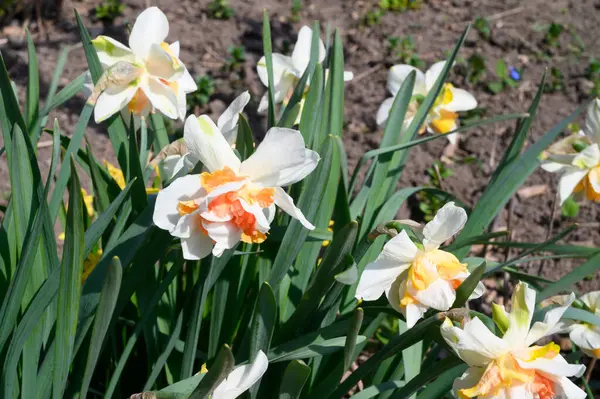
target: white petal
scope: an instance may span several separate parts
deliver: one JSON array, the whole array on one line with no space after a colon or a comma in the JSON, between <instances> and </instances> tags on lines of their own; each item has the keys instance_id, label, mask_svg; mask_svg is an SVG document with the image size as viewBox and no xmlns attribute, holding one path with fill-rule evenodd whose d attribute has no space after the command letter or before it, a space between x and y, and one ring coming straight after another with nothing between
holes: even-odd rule
<instances>
[{"instance_id":1,"label":"white petal","mask_svg":"<svg viewBox=\"0 0 600 399\"><path fill-rule=\"evenodd\" d=\"M179 170L183 168L182 155L170 155L164 158L160 163L161 174L167 181L173 178Z\"/></svg>"},{"instance_id":2,"label":"white petal","mask_svg":"<svg viewBox=\"0 0 600 399\"><path fill-rule=\"evenodd\" d=\"M542 338L565 330L565 324L560 322L560 320L565 312L575 300L575 295L571 293L570 297L563 305L550 310L545 314L543 322L535 322L530 331L526 340L527 347Z\"/></svg>"},{"instance_id":3,"label":"white petal","mask_svg":"<svg viewBox=\"0 0 600 399\"><path fill-rule=\"evenodd\" d=\"M267 111L268 107L268 92L266 92L261 98L257 109L257 113L262 115L263 114Z\"/></svg>"},{"instance_id":4,"label":"white petal","mask_svg":"<svg viewBox=\"0 0 600 399\"><path fill-rule=\"evenodd\" d=\"M509 325L502 339L517 348L526 346L525 343L533 316L535 305L536 292L525 283L519 282L514 291L511 300L511 310L509 314Z\"/></svg>"},{"instance_id":5,"label":"white petal","mask_svg":"<svg viewBox=\"0 0 600 399\"><path fill-rule=\"evenodd\" d=\"M452 101L449 103L444 105L443 108L449 111L456 112L466 111L471 110L477 107L477 101L473 95L467 91L462 89L452 87L450 90L452 94Z\"/></svg>"},{"instance_id":6,"label":"white petal","mask_svg":"<svg viewBox=\"0 0 600 399\"><path fill-rule=\"evenodd\" d=\"M195 199L201 197L204 193L204 189L201 187L199 175L189 175L177 179L171 183L168 187L160 191L157 196L153 217L154 224L164 230L172 231L176 226L180 217L177 207L179 201L185 201Z\"/></svg>"},{"instance_id":7,"label":"white petal","mask_svg":"<svg viewBox=\"0 0 600 399\"><path fill-rule=\"evenodd\" d=\"M536 399L533 393L528 386L523 384L524 385L511 386L505 389L505 395L506 399Z\"/></svg>"},{"instance_id":8,"label":"white petal","mask_svg":"<svg viewBox=\"0 0 600 399\"><path fill-rule=\"evenodd\" d=\"M179 41L175 41L169 45L169 48L171 52L175 57L179 58L180 50L180 43Z\"/></svg>"},{"instance_id":9,"label":"white petal","mask_svg":"<svg viewBox=\"0 0 600 399\"><path fill-rule=\"evenodd\" d=\"M213 250L213 255L218 257L227 249L231 249L240 241L242 232L235 226L228 222L224 222L222 223L204 223L203 226L207 231L209 236L215 243Z\"/></svg>"},{"instance_id":10,"label":"white petal","mask_svg":"<svg viewBox=\"0 0 600 399\"><path fill-rule=\"evenodd\" d=\"M581 302L582 301L594 312L598 309L600 309L600 291L595 291L584 294L580 298Z\"/></svg>"},{"instance_id":11,"label":"white petal","mask_svg":"<svg viewBox=\"0 0 600 399\"><path fill-rule=\"evenodd\" d=\"M256 219L255 224L257 230L263 233L268 232L270 228L270 224L262 208L257 204L252 204L252 205L241 199L240 198L240 203L245 211L250 213L254 215Z\"/></svg>"},{"instance_id":12,"label":"white petal","mask_svg":"<svg viewBox=\"0 0 600 399\"><path fill-rule=\"evenodd\" d=\"M596 166L600 163L600 148L599 144L595 143L585 148L583 151L582 151L576 155L572 162L572 164L582 169L587 169L592 168Z\"/></svg>"},{"instance_id":13,"label":"white petal","mask_svg":"<svg viewBox=\"0 0 600 399\"><path fill-rule=\"evenodd\" d=\"M191 75L185 66L184 72L182 76L177 80L177 82L180 87L185 93L189 93L193 92L197 90L197 86L196 83Z\"/></svg>"},{"instance_id":14,"label":"white petal","mask_svg":"<svg viewBox=\"0 0 600 399\"><path fill-rule=\"evenodd\" d=\"M425 75L425 79L427 91L429 91L435 83L440 75L444 67L445 67L446 61L441 61L434 64L426 71Z\"/></svg>"},{"instance_id":15,"label":"white petal","mask_svg":"<svg viewBox=\"0 0 600 399\"><path fill-rule=\"evenodd\" d=\"M394 97L390 97L385 100L384 101L379 108L376 115L376 122L380 127L385 125L385 123L387 120L393 104L395 98Z\"/></svg>"},{"instance_id":16,"label":"white petal","mask_svg":"<svg viewBox=\"0 0 600 399\"><path fill-rule=\"evenodd\" d=\"M423 230L423 234L425 238L423 242L426 250L436 249L444 242L461 230L467 220L467 215L464 209L456 206L453 201L446 204L438 211L433 220L426 224Z\"/></svg>"},{"instance_id":17,"label":"white petal","mask_svg":"<svg viewBox=\"0 0 600 399\"><path fill-rule=\"evenodd\" d=\"M471 300L476 299L480 297L485 293L486 289L485 285L481 282L479 282L476 287L475 289L468 299L469 300Z\"/></svg>"},{"instance_id":18,"label":"white petal","mask_svg":"<svg viewBox=\"0 0 600 399\"><path fill-rule=\"evenodd\" d=\"M192 235L188 238L181 238L181 243L183 255L184 259L191 260L198 260L204 258L210 254L213 247L213 243L211 239L207 236L200 232L200 233Z\"/></svg>"},{"instance_id":19,"label":"white petal","mask_svg":"<svg viewBox=\"0 0 600 399\"><path fill-rule=\"evenodd\" d=\"M406 313L404 308L400 306L401 299L403 298L406 291L406 287L407 269L406 269L400 273L400 274L394 281L389 288L385 290L385 293L389 303L396 311L406 316Z\"/></svg>"},{"instance_id":20,"label":"white petal","mask_svg":"<svg viewBox=\"0 0 600 399\"><path fill-rule=\"evenodd\" d=\"M594 326L582 324L578 324L573 326L570 333L570 339L579 347L584 350L589 350L587 351L595 350L600 348L600 329L598 326Z\"/></svg>"},{"instance_id":21,"label":"white petal","mask_svg":"<svg viewBox=\"0 0 600 399\"><path fill-rule=\"evenodd\" d=\"M387 242L378 258L378 259L383 258L402 264L406 263L410 264L416 256L418 249L409 237L405 230L403 230Z\"/></svg>"},{"instance_id":22,"label":"white petal","mask_svg":"<svg viewBox=\"0 0 600 399\"><path fill-rule=\"evenodd\" d=\"M352 80L353 80L354 76L353 72L351 71L344 71L343 78L344 82L348 82Z\"/></svg>"},{"instance_id":23,"label":"white petal","mask_svg":"<svg viewBox=\"0 0 600 399\"><path fill-rule=\"evenodd\" d=\"M129 39L129 46L138 57L146 58L152 44L161 44L165 39L169 32L169 24L167 19L163 12L156 7L150 7L143 11L137 18L132 29Z\"/></svg>"},{"instance_id":24,"label":"white petal","mask_svg":"<svg viewBox=\"0 0 600 399\"><path fill-rule=\"evenodd\" d=\"M308 221L300 209L296 207L294 203L292 198L280 187L274 187L275 193L274 194L275 204L278 206L285 212L291 216L299 221L306 228L310 230L314 230L315 226Z\"/></svg>"},{"instance_id":25,"label":"white petal","mask_svg":"<svg viewBox=\"0 0 600 399\"><path fill-rule=\"evenodd\" d=\"M249 365L240 366L236 367L218 387L213 391L212 399L234 399L250 388L254 384L259 381L266 371L268 367L268 357L261 351L259 351L256 356L255 360Z\"/></svg>"},{"instance_id":26,"label":"white petal","mask_svg":"<svg viewBox=\"0 0 600 399\"><path fill-rule=\"evenodd\" d=\"M448 281L442 279L438 279L429 285L428 287L423 290L414 290L410 281L407 285L410 294L421 303L424 305L437 310L444 311L449 310L456 298L455 290L452 288Z\"/></svg>"},{"instance_id":27,"label":"white petal","mask_svg":"<svg viewBox=\"0 0 600 399\"><path fill-rule=\"evenodd\" d=\"M304 162L303 164L281 170L279 174L279 178L276 185L281 186L287 186L298 182L304 179L308 175L314 171L320 161L320 157L318 153L309 149L304 149Z\"/></svg>"},{"instance_id":28,"label":"white petal","mask_svg":"<svg viewBox=\"0 0 600 399\"><path fill-rule=\"evenodd\" d=\"M175 59L164 49L158 44L152 44L150 47L147 58L145 63L148 73L156 77L170 81L174 81L180 79L183 75L185 69L183 65L179 60Z\"/></svg>"},{"instance_id":29,"label":"white petal","mask_svg":"<svg viewBox=\"0 0 600 399\"><path fill-rule=\"evenodd\" d=\"M110 66L119 61L135 62L135 56L129 48L118 41L106 36L101 35L92 40L92 41L100 62L105 68Z\"/></svg>"},{"instance_id":30,"label":"white petal","mask_svg":"<svg viewBox=\"0 0 600 399\"><path fill-rule=\"evenodd\" d=\"M171 88L163 83L159 79L149 76L147 77L146 85L141 85L141 87L144 92L153 106L170 119L177 119L179 116L178 102L177 95Z\"/></svg>"},{"instance_id":31,"label":"white petal","mask_svg":"<svg viewBox=\"0 0 600 399\"><path fill-rule=\"evenodd\" d=\"M307 26L303 26L300 30L298 36L292 55L292 62L295 69L299 75L303 74L308 65L310 60L311 46L313 33L312 29ZM322 62L325 58L326 52L325 47L322 40L319 38L319 48L318 63Z\"/></svg>"},{"instance_id":32,"label":"white petal","mask_svg":"<svg viewBox=\"0 0 600 399\"><path fill-rule=\"evenodd\" d=\"M181 238L187 238L191 237L194 233L198 232L198 224L200 221L198 217L200 213L197 211L192 212L192 213L181 216L176 225L175 228L170 231L171 235Z\"/></svg>"},{"instance_id":33,"label":"white petal","mask_svg":"<svg viewBox=\"0 0 600 399\"><path fill-rule=\"evenodd\" d=\"M360 278L355 296L358 300L361 298L366 301L370 301L378 299L382 294L388 290L397 279L411 264L402 264L388 258L383 257L379 257L374 262L367 264Z\"/></svg>"},{"instance_id":34,"label":"white petal","mask_svg":"<svg viewBox=\"0 0 600 399\"><path fill-rule=\"evenodd\" d=\"M289 183L281 178L282 172L286 171L285 175L289 178L291 169L300 169L304 170L306 158L306 150L304 140L300 132L292 129L274 127L268 131L262 143L257 147L255 152L246 160L240 165L240 174L247 176L254 182L266 187L280 186Z\"/></svg>"},{"instance_id":35,"label":"white petal","mask_svg":"<svg viewBox=\"0 0 600 399\"><path fill-rule=\"evenodd\" d=\"M492 333L478 318L475 318L465 324L464 330L454 326L450 320L446 319L441 327L441 333L443 338L459 357L470 366L477 366L484 367L495 359L509 350L508 346L503 340Z\"/></svg>"},{"instance_id":36,"label":"white petal","mask_svg":"<svg viewBox=\"0 0 600 399\"><path fill-rule=\"evenodd\" d=\"M412 328L423 316L428 309L427 307L423 305L418 303L408 304L404 310L404 314L407 326L407 328Z\"/></svg>"},{"instance_id":37,"label":"white petal","mask_svg":"<svg viewBox=\"0 0 600 399\"><path fill-rule=\"evenodd\" d=\"M551 359L541 357L531 361L524 361L516 357L515 359L521 368L538 370L546 374L559 377L580 377L585 371L585 366L580 364L570 364L559 354Z\"/></svg>"},{"instance_id":38,"label":"white petal","mask_svg":"<svg viewBox=\"0 0 600 399\"><path fill-rule=\"evenodd\" d=\"M596 98L587 108L585 124L583 130L586 135L592 140L596 143L600 144L600 99Z\"/></svg>"},{"instance_id":39,"label":"white petal","mask_svg":"<svg viewBox=\"0 0 600 399\"><path fill-rule=\"evenodd\" d=\"M215 124L208 116L204 115L197 118L191 114L186 120L184 127L184 137L185 143L190 153L200 160L205 167L211 172L220 170L227 166L237 173L241 163Z\"/></svg>"},{"instance_id":40,"label":"white petal","mask_svg":"<svg viewBox=\"0 0 600 399\"><path fill-rule=\"evenodd\" d=\"M587 398L587 393L580 388L566 377L561 377L555 380L555 392L557 398L572 399L583 399Z\"/></svg>"},{"instance_id":41,"label":"white petal","mask_svg":"<svg viewBox=\"0 0 600 399\"><path fill-rule=\"evenodd\" d=\"M387 84L387 89L395 96L401 87L408 75L413 71L416 73L413 94L426 94L427 91L425 83L425 75L418 69L409 65L399 64L401 65L395 65L389 69Z\"/></svg>"},{"instance_id":42,"label":"white petal","mask_svg":"<svg viewBox=\"0 0 600 399\"><path fill-rule=\"evenodd\" d=\"M218 127L221 131L229 144L234 144L237 137L237 127L240 113L242 112L250 100L250 95L248 91L245 91L234 100L218 119L217 124Z\"/></svg>"},{"instance_id":43,"label":"white petal","mask_svg":"<svg viewBox=\"0 0 600 399\"><path fill-rule=\"evenodd\" d=\"M560 171L566 168L568 166L562 163L545 161L540 165L543 170L544 170L551 173L555 173Z\"/></svg>"},{"instance_id":44,"label":"white petal","mask_svg":"<svg viewBox=\"0 0 600 399\"><path fill-rule=\"evenodd\" d=\"M588 172L588 169L581 169L574 167L568 167L565 172L561 177L559 181L559 195L561 204L565 202L569 198L580 181L585 177Z\"/></svg>"},{"instance_id":45,"label":"white petal","mask_svg":"<svg viewBox=\"0 0 600 399\"><path fill-rule=\"evenodd\" d=\"M112 87L108 88L100 94L95 105L94 114L95 122L100 123L121 110L122 108L126 107L129 102L134 96L139 87L135 86L131 86Z\"/></svg>"},{"instance_id":46,"label":"white petal","mask_svg":"<svg viewBox=\"0 0 600 399\"><path fill-rule=\"evenodd\" d=\"M467 389L477 385L483 375L486 369L482 367L470 367L463 373L461 377L455 379L453 386L453 391L458 398L457 392L462 389ZM498 397L493 399L499 399Z\"/></svg>"},{"instance_id":47,"label":"white petal","mask_svg":"<svg viewBox=\"0 0 600 399\"><path fill-rule=\"evenodd\" d=\"M294 68L291 57L286 56L276 53L272 53L273 75L273 83L275 87L279 86L280 82L284 79L285 75L293 74ZM257 65L257 72L260 79L264 86L268 87L268 76L265 57L263 56L259 61Z\"/></svg>"}]
</instances>

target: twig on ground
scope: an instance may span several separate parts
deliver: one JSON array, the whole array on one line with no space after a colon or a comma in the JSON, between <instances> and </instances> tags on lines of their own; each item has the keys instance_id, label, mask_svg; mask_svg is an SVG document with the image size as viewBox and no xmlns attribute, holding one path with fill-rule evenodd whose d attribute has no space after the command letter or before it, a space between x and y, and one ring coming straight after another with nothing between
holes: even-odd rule
<instances>
[{"instance_id":1,"label":"twig on ground","mask_svg":"<svg viewBox=\"0 0 600 399\"><path fill-rule=\"evenodd\" d=\"M378 64L356 75L352 80L348 82L348 84L352 84L357 82L373 73L374 72L382 67L382 65Z\"/></svg>"}]
</instances>

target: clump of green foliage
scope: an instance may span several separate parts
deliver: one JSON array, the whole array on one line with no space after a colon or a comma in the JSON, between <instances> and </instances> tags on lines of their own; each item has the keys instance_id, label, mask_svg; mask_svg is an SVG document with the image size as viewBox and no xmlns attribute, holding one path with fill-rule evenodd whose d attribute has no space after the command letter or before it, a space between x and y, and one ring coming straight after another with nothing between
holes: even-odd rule
<instances>
[{"instance_id":1,"label":"clump of green foliage","mask_svg":"<svg viewBox=\"0 0 600 399\"><path fill-rule=\"evenodd\" d=\"M473 53L467 60L467 74L466 78L469 83L474 84L481 82L486 72L485 59L481 54L477 53Z\"/></svg>"},{"instance_id":2,"label":"clump of green foliage","mask_svg":"<svg viewBox=\"0 0 600 399\"><path fill-rule=\"evenodd\" d=\"M544 90L548 93L553 93L561 91L565 89L565 79L562 71L558 68L554 66L550 68L550 73L546 84Z\"/></svg>"},{"instance_id":3,"label":"clump of green foliage","mask_svg":"<svg viewBox=\"0 0 600 399\"><path fill-rule=\"evenodd\" d=\"M302 4L302 0L292 0L290 21L294 22L298 22L300 19L300 11L301 13L303 7Z\"/></svg>"},{"instance_id":4,"label":"clump of green foliage","mask_svg":"<svg viewBox=\"0 0 600 399\"><path fill-rule=\"evenodd\" d=\"M600 96L600 61L596 59L591 59L587 68L586 73L587 78L593 83L593 87L591 93L592 96Z\"/></svg>"},{"instance_id":5,"label":"clump of green foliage","mask_svg":"<svg viewBox=\"0 0 600 399\"><path fill-rule=\"evenodd\" d=\"M561 35L565 28L562 24L558 23L552 22L548 27L544 36L543 43L550 47L559 47L559 40Z\"/></svg>"},{"instance_id":6,"label":"clump of green foliage","mask_svg":"<svg viewBox=\"0 0 600 399\"><path fill-rule=\"evenodd\" d=\"M383 16L388 12L402 12L419 9L422 5L422 0L380 0L377 6L367 11L362 18L362 23L367 26L373 26L379 24L382 16Z\"/></svg>"},{"instance_id":7,"label":"clump of green foliage","mask_svg":"<svg viewBox=\"0 0 600 399\"><path fill-rule=\"evenodd\" d=\"M230 19L234 14L233 8L229 6L228 0L213 0L208 6L208 14L212 19L226 20Z\"/></svg>"},{"instance_id":8,"label":"clump of green foliage","mask_svg":"<svg viewBox=\"0 0 600 399\"><path fill-rule=\"evenodd\" d=\"M425 65L418 55L416 49L416 45L411 35L409 35L402 38L400 38L393 36L388 38L388 52L395 63L399 63L411 65L418 68L422 68Z\"/></svg>"},{"instance_id":9,"label":"clump of green foliage","mask_svg":"<svg viewBox=\"0 0 600 399\"><path fill-rule=\"evenodd\" d=\"M209 103L211 97L215 92L215 88L214 79L209 75L204 75L202 76L198 76L194 79L198 88L196 91L187 95L187 107L188 113L192 113L196 107L201 107Z\"/></svg>"},{"instance_id":10,"label":"clump of green foliage","mask_svg":"<svg viewBox=\"0 0 600 399\"><path fill-rule=\"evenodd\" d=\"M477 31L482 38L486 40L490 40L492 33L489 22L485 17L478 16L475 20L473 24L473 26Z\"/></svg>"},{"instance_id":11,"label":"clump of green foliage","mask_svg":"<svg viewBox=\"0 0 600 399\"><path fill-rule=\"evenodd\" d=\"M113 23L116 18L122 15L125 9L125 5L119 0L105 0L102 4L98 5L94 10L94 15L96 19L105 23Z\"/></svg>"},{"instance_id":12,"label":"clump of green foliage","mask_svg":"<svg viewBox=\"0 0 600 399\"><path fill-rule=\"evenodd\" d=\"M495 69L497 79L494 81L488 83L487 87L493 94L497 94L501 92L507 88L514 88L518 86L518 82L513 75L515 71L520 80L520 71L515 70L517 69L507 67L505 61L501 59L497 61Z\"/></svg>"},{"instance_id":13,"label":"clump of green foliage","mask_svg":"<svg viewBox=\"0 0 600 399\"><path fill-rule=\"evenodd\" d=\"M246 60L246 55L244 46L240 45L241 46L232 46L228 47L228 56L225 62L224 69L228 71L240 71L243 65Z\"/></svg>"}]
</instances>

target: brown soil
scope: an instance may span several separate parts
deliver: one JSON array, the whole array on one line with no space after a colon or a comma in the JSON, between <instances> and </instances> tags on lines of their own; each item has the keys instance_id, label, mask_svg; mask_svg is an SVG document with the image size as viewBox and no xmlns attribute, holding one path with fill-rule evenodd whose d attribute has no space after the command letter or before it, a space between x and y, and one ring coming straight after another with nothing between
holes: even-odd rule
<instances>
[{"instance_id":1,"label":"brown soil","mask_svg":"<svg viewBox=\"0 0 600 399\"><path fill-rule=\"evenodd\" d=\"M323 2L304 0L299 22L291 22L291 1L229 1L236 15L229 20L223 21L207 18L207 1L126 1L125 15L108 28L90 19L91 11L100 1L65 1L62 17L58 23L47 22L43 33L30 24L38 51L42 96L47 91L61 46L77 44L79 40L74 17L70 11L74 7L80 12L93 37L103 32L125 42L126 28L149 3L157 5L166 13L171 23L170 39L181 41L181 57L194 76L210 73L216 80L216 93L206 107L197 111L216 117L235 96L247 87L254 98L247 111L256 133L262 130L265 121L254 112L264 90L255 72L255 65L262 52L261 26L263 8L267 9L271 16L275 52L287 52L295 41L295 34L301 26L317 19L340 29L345 43L346 68L354 72L355 78L346 88L344 139L351 169L365 151L378 147L382 135L375 122L375 114L380 104L388 95L385 88L387 68L397 62L387 53L387 37L412 35L418 54L428 67L451 50L468 22L479 16L491 17L492 40L485 41L473 29L459 56L465 60L475 51L486 57L488 71L483 82L472 86L464 81L464 66L456 66L450 81L474 92L487 116L525 111L536 91L544 68L552 66L562 70L565 89L544 95L527 143L533 142L590 96L591 84L584 76L591 57L600 58L600 50L595 45L599 37L600 2L596 0L547 1L435 0L425 1L420 9L403 13L387 13L376 26L364 27L360 19L376 2L338 0ZM454 175L444 180L442 187L468 204L474 204L480 196L510 139L515 123L501 123L478 129L463 139L454 158L476 157L480 162L468 163L454 162ZM549 188L540 195L524 199L515 196L511 226L514 241L544 242L550 224L557 181L556 176L538 170L524 186L547 184ZM412 149L400 186L424 184L428 181L424 170L441 157L447 144L444 138ZM27 56L18 25L4 31L8 40L0 41L0 48L23 100L26 81ZM494 95L487 91L485 84L494 78L493 69L498 58L524 70L519 87ZM58 118L61 128L68 134L72 133L84 100L76 97L50 116ZM553 228L556 232L574 222L595 223L600 221L599 205L585 203L576 219L565 219L557 210ZM90 125L87 136L98 158L114 159L108 139L102 126ZM238 72L222 71L228 46L245 46L247 59ZM86 70L85 57L80 46L73 51L63 74L62 85ZM548 50L543 43L544 31L536 28L553 22L560 23L569 28L560 36L560 47ZM600 233L597 227L581 228L568 237L568 242L594 246L600 245ZM578 259L547 263L543 271L545 277L557 279L579 264ZM5 157L0 157L0 194L10 189ZM586 46L583 55L576 57L570 49L573 40L570 31L578 33ZM581 282L579 288L585 290L600 288L600 273L587 281ZM43 169L49 164L50 148L39 149ZM495 222L495 229L507 227L507 210ZM537 272L538 263L524 266L528 271ZM405 207L403 216L420 217ZM551 58L535 55L550 51ZM502 258L502 253L491 253Z\"/></svg>"}]
</instances>

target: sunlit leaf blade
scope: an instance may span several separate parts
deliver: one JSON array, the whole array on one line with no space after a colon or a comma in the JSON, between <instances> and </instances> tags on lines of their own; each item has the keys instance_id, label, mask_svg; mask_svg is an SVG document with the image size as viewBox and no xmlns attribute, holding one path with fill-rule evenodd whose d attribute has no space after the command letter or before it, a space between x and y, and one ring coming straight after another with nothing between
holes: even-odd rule
<instances>
[{"instance_id":1,"label":"sunlit leaf blade","mask_svg":"<svg viewBox=\"0 0 600 399\"><path fill-rule=\"evenodd\" d=\"M65 242L61 267L60 279L58 295L58 313L56 325L56 333L55 360L53 376L53 398L58 399L62 398L66 384L73 353L81 290L81 280L83 260L84 237L82 220L83 210L83 204L81 194L81 188L77 174L72 173L69 191L69 203L67 215L67 224ZM74 161L71 157L71 169L75 170Z\"/></svg>"},{"instance_id":2,"label":"sunlit leaf blade","mask_svg":"<svg viewBox=\"0 0 600 399\"><path fill-rule=\"evenodd\" d=\"M37 122L39 114L39 96L40 98L39 87L40 84L39 79L38 62L35 47L29 30L26 30L28 57L28 70L27 91L25 109L25 116L29 130L29 131L33 131L37 128L33 124ZM34 138L32 142L37 143L36 138Z\"/></svg>"},{"instance_id":3,"label":"sunlit leaf blade","mask_svg":"<svg viewBox=\"0 0 600 399\"><path fill-rule=\"evenodd\" d=\"M342 136L343 130L344 104L344 58L340 31L336 29L334 38L332 56L330 60L330 69L327 79L331 80L331 89L329 122L328 133L337 136Z\"/></svg>"},{"instance_id":4,"label":"sunlit leaf blade","mask_svg":"<svg viewBox=\"0 0 600 399\"><path fill-rule=\"evenodd\" d=\"M274 82L273 71L272 48L271 31L269 17L268 13L265 8L263 15L263 28L262 32L263 36L263 42L264 54L266 65L268 86L267 90L268 100L268 128L269 128L275 125L275 119Z\"/></svg>"},{"instance_id":5,"label":"sunlit leaf blade","mask_svg":"<svg viewBox=\"0 0 600 399\"><path fill-rule=\"evenodd\" d=\"M294 360L289 363L284 372L281 383L279 394L279 399L298 399L309 376L311 369L302 360Z\"/></svg>"},{"instance_id":6,"label":"sunlit leaf blade","mask_svg":"<svg viewBox=\"0 0 600 399\"><path fill-rule=\"evenodd\" d=\"M109 327L118 296L122 278L122 266L118 258L114 257L108 269L108 273L101 292L98 306L94 320L90 341L90 345L88 349L87 359L80 392L81 397L86 397L91 380L101 352L103 342Z\"/></svg>"},{"instance_id":7,"label":"sunlit leaf blade","mask_svg":"<svg viewBox=\"0 0 600 399\"><path fill-rule=\"evenodd\" d=\"M248 122L244 116L241 114L239 115L238 130L236 144L236 149L241 156L241 160L246 160L254 151L254 141L252 132Z\"/></svg>"}]
</instances>

